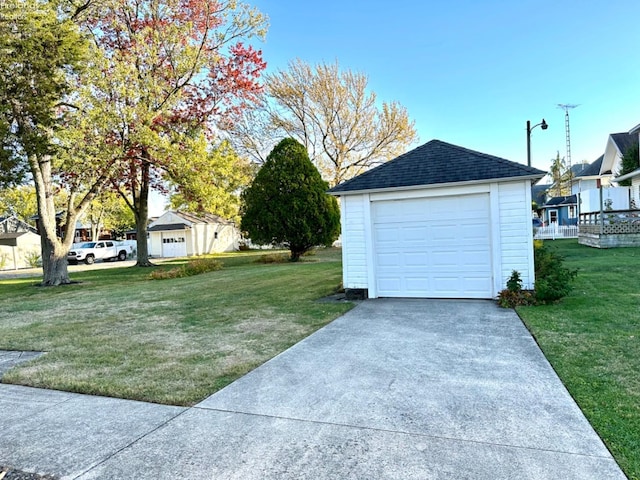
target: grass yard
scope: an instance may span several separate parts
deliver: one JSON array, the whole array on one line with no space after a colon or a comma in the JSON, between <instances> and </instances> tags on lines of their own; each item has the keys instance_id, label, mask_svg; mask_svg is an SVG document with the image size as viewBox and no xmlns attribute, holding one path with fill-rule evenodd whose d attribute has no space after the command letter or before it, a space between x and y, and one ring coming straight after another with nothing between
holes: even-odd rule
<instances>
[{"instance_id":1,"label":"grass yard","mask_svg":"<svg viewBox=\"0 0 640 480\"><path fill-rule=\"evenodd\" d=\"M625 248L601 250L579 245L576 240L545 241L564 256L568 267L579 269L573 292L558 305L518 308L518 312L537 340L545 354L595 429L603 439L630 480L640 480L640 248Z\"/></svg>"},{"instance_id":2,"label":"grass yard","mask_svg":"<svg viewBox=\"0 0 640 480\"><path fill-rule=\"evenodd\" d=\"M35 285L38 279L0 279L0 349L45 351L49 352L35 361L12 370L3 377L3 382L176 405L193 405L304 338L351 308L351 303L319 303L317 299L335 292L341 281L340 250L320 249L316 255L305 257L298 263L259 264L254 261L264 253L248 252L217 256L226 264L222 270L185 278L166 280L149 280L151 269L121 268L88 271L71 275L80 284L45 289ZM171 262L157 268L174 268L178 262Z\"/></svg>"}]
</instances>

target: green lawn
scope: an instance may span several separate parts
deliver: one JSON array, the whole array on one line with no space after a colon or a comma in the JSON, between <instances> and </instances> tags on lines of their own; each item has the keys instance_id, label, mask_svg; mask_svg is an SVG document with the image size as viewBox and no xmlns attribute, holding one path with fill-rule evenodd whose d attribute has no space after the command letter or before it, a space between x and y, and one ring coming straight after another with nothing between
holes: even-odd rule
<instances>
[{"instance_id":1,"label":"green lawn","mask_svg":"<svg viewBox=\"0 0 640 480\"><path fill-rule=\"evenodd\" d=\"M181 279L149 280L150 270L133 267L89 271L72 275L72 279L82 283L62 287L46 288L36 286L37 279L0 280L0 349L47 351L46 355L31 363L13 370L3 377L3 382L178 405L192 405L278 354L351 308L351 303L320 303L315 300L334 292L341 282L340 250L326 249L297 263L256 264L257 253L242 253L218 256L226 264L223 270ZM158 268L175 268L175 261Z\"/></svg>"},{"instance_id":2,"label":"green lawn","mask_svg":"<svg viewBox=\"0 0 640 480\"><path fill-rule=\"evenodd\" d=\"M640 248L625 248L601 250L579 245L576 240L546 241L565 257L567 266L580 269L572 293L559 304L544 306L518 308L518 312L537 340L545 354L593 426L607 445L629 478L633 480L640 480Z\"/></svg>"}]
</instances>

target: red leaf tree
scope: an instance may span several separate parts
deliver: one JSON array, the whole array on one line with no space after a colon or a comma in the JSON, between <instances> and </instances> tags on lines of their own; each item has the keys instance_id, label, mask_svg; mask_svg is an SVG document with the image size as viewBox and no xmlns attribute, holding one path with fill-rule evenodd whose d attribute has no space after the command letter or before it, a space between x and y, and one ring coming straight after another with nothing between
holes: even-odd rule
<instances>
[{"instance_id":1,"label":"red leaf tree","mask_svg":"<svg viewBox=\"0 0 640 480\"><path fill-rule=\"evenodd\" d=\"M146 236L149 194L151 188L162 188L162 178L171 177L172 165L188 162L189 146L195 137L203 134L213 138L218 131L231 126L242 112L257 102L262 92L260 76L266 65L260 52L242 42L265 33L266 20L260 13L248 6L231 0L212 1L202 0L107 0L95 4L86 25L102 55L96 55L97 75L88 83L80 94L85 109L94 120L89 127L101 132L103 156L95 161L108 162L115 172L113 183L134 213L137 227L138 266L150 266Z\"/></svg>"}]
</instances>

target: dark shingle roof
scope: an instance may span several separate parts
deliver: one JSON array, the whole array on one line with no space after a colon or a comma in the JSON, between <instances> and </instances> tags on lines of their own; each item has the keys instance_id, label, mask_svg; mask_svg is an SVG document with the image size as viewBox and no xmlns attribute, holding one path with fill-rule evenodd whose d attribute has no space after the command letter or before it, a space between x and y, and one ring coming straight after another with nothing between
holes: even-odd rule
<instances>
[{"instance_id":1,"label":"dark shingle roof","mask_svg":"<svg viewBox=\"0 0 640 480\"><path fill-rule=\"evenodd\" d=\"M149 233L150 232L157 231L170 231L190 229L191 228L189 225L182 223L178 223L180 224L163 224L155 225L152 227L148 228Z\"/></svg>"},{"instance_id":2,"label":"dark shingle roof","mask_svg":"<svg viewBox=\"0 0 640 480\"><path fill-rule=\"evenodd\" d=\"M621 133L610 134L611 138L617 146L622 155L624 155L630 147L631 148L638 140L637 134L630 134L625 132Z\"/></svg>"},{"instance_id":3,"label":"dark shingle roof","mask_svg":"<svg viewBox=\"0 0 640 480\"><path fill-rule=\"evenodd\" d=\"M433 140L392 160L332 188L329 193L351 192L364 190L381 189L488 180L519 177L531 177L540 178L545 175L543 171L501 158L468 149L437 140Z\"/></svg>"},{"instance_id":4,"label":"dark shingle roof","mask_svg":"<svg viewBox=\"0 0 640 480\"><path fill-rule=\"evenodd\" d=\"M599 158L587 166L581 171L579 175L576 175L576 179L578 177L599 176L601 167L604 157L602 154Z\"/></svg>"},{"instance_id":5,"label":"dark shingle roof","mask_svg":"<svg viewBox=\"0 0 640 480\"><path fill-rule=\"evenodd\" d=\"M548 200L541 208L551 207L552 206L577 204L577 195L572 195L570 196L562 196L554 197Z\"/></svg>"}]
</instances>

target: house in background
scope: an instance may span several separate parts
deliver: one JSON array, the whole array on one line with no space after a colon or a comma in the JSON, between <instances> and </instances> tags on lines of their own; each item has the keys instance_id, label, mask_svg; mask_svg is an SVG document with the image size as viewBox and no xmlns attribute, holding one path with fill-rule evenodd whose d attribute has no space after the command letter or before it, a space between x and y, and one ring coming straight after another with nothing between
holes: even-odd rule
<instances>
[{"instance_id":1,"label":"house in background","mask_svg":"<svg viewBox=\"0 0 640 480\"><path fill-rule=\"evenodd\" d=\"M197 215L190 213L174 211L168 211L149 224L148 231L149 255L156 257L181 257L233 251L239 250L240 232L234 223L216 215L206 214Z\"/></svg>"},{"instance_id":2,"label":"house in background","mask_svg":"<svg viewBox=\"0 0 640 480\"><path fill-rule=\"evenodd\" d=\"M577 195L571 195L569 196L564 196L552 197L543 205L539 208L541 220L544 222L544 225L555 225L562 226L577 225L578 221Z\"/></svg>"},{"instance_id":3,"label":"house in background","mask_svg":"<svg viewBox=\"0 0 640 480\"><path fill-rule=\"evenodd\" d=\"M9 217L0 217L0 270L9 269L29 268L31 265L29 259L39 257L41 250L41 241L40 236L36 233L36 229L27 223L13 216Z\"/></svg>"},{"instance_id":4,"label":"house in background","mask_svg":"<svg viewBox=\"0 0 640 480\"><path fill-rule=\"evenodd\" d=\"M601 186L610 186L612 178L617 176L621 167L621 160L625 153L638 142L638 135L637 131L632 130L629 132L610 134L606 146L600 170Z\"/></svg>"},{"instance_id":5,"label":"house in background","mask_svg":"<svg viewBox=\"0 0 640 480\"><path fill-rule=\"evenodd\" d=\"M627 151L638 144L640 132L640 124L626 133L610 134L600 170L600 188L588 190L581 192L581 217L579 227L579 243L599 248L633 247L640 246L640 212L638 208L640 204L640 168L624 175L619 175L621 168L621 160ZM619 182L630 179L632 186L618 186Z\"/></svg>"},{"instance_id":6,"label":"house in background","mask_svg":"<svg viewBox=\"0 0 640 480\"><path fill-rule=\"evenodd\" d=\"M531 214L531 185L545 175L544 171L437 140L433 140L333 188L328 192L340 197L343 259L343 283L348 295L367 297L495 298L514 270L520 272L525 288L532 288L534 282L533 237Z\"/></svg>"},{"instance_id":7,"label":"house in background","mask_svg":"<svg viewBox=\"0 0 640 480\"><path fill-rule=\"evenodd\" d=\"M583 167L580 172L573 176L571 182L571 194L576 195L583 191L600 187L602 181L600 173L601 168L604 157L602 154L600 157L591 163L584 166Z\"/></svg>"}]
</instances>

